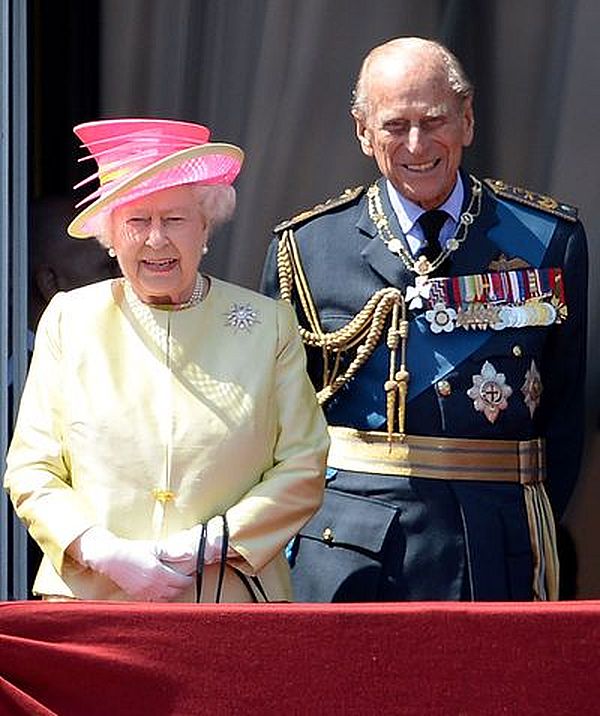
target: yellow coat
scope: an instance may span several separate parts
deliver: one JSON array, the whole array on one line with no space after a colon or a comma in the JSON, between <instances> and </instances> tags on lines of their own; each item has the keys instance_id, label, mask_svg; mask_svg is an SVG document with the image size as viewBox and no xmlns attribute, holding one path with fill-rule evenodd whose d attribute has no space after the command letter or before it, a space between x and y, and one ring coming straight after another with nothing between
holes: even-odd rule
<instances>
[{"instance_id":1,"label":"yellow coat","mask_svg":"<svg viewBox=\"0 0 600 716\"><path fill-rule=\"evenodd\" d=\"M281 550L321 504L328 439L325 422L305 370L305 356L291 308L248 290L215 279L203 303L181 311L162 310L140 303L123 279L98 283L53 297L40 322L33 357L8 457L5 484L16 510L45 554L34 585L34 593L90 599L128 599L111 580L78 565L64 553L69 544L89 527L100 524L123 538L158 539L226 512L232 546L241 557L235 565L249 575L258 575L271 600L291 599L289 571ZM228 569L222 601L248 601L250 597L238 576ZM216 567L206 569L202 600L213 601ZM180 601L195 601L195 593L190 590Z\"/></svg>"}]
</instances>

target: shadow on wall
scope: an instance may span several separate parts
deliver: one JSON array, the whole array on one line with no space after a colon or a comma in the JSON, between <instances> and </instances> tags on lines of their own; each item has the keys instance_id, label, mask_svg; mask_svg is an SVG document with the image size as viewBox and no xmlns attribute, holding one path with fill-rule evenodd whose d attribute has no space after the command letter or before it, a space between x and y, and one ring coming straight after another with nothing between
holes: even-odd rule
<instances>
[{"instance_id":1,"label":"shadow on wall","mask_svg":"<svg viewBox=\"0 0 600 716\"><path fill-rule=\"evenodd\" d=\"M598 507L600 496L600 486L597 478L600 473L600 413L595 424L591 424L584 456L582 471L577 488L564 520L573 537L578 556L577 583L577 599L600 599L600 542L598 538ZM588 371L593 368L590 361Z\"/></svg>"},{"instance_id":2,"label":"shadow on wall","mask_svg":"<svg viewBox=\"0 0 600 716\"><path fill-rule=\"evenodd\" d=\"M116 260L109 257L106 251L95 239L83 240L74 239L68 236L66 228L74 213L72 198L59 196L50 196L33 201L30 206L29 239L28 255L29 261L29 287L28 326L31 332L35 332L40 316L50 300L58 291L65 291L121 274ZM32 539L28 537L28 595L31 599L31 587L41 559L41 552Z\"/></svg>"},{"instance_id":3,"label":"shadow on wall","mask_svg":"<svg viewBox=\"0 0 600 716\"><path fill-rule=\"evenodd\" d=\"M32 201L30 209L29 255L29 328L35 331L39 318L49 301L56 292L70 290L93 282L120 275L117 261L108 256L106 250L94 239L83 240L71 238L67 233L66 229L74 213L72 197L49 196Z\"/></svg>"}]
</instances>

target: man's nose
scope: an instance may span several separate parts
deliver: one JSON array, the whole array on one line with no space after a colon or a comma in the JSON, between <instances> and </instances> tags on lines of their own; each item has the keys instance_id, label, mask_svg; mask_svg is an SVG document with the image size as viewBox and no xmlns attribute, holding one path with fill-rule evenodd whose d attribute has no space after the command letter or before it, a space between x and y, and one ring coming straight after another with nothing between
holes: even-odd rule
<instances>
[{"instance_id":1,"label":"man's nose","mask_svg":"<svg viewBox=\"0 0 600 716\"><path fill-rule=\"evenodd\" d=\"M410 128L408 133L407 144L408 149L412 152L418 151L421 147L422 143L422 135L421 128L417 125L412 125Z\"/></svg>"}]
</instances>

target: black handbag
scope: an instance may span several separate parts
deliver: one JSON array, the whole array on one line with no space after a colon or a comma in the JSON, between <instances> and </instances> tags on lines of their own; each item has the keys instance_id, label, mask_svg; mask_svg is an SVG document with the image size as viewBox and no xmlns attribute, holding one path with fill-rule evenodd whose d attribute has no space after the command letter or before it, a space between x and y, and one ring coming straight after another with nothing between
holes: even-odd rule
<instances>
[{"instance_id":1,"label":"black handbag","mask_svg":"<svg viewBox=\"0 0 600 716\"><path fill-rule=\"evenodd\" d=\"M266 592L258 577L253 575L249 577L237 568L230 565L228 566L240 579L248 591L253 603L264 602L269 602ZM222 514L223 528L223 533L219 564L219 570L214 603L220 603L225 574L227 555L229 544L229 530L226 517ZM202 523L198 551L196 570L196 601L198 604L201 600L205 560L204 560L207 536L207 523Z\"/></svg>"}]
</instances>

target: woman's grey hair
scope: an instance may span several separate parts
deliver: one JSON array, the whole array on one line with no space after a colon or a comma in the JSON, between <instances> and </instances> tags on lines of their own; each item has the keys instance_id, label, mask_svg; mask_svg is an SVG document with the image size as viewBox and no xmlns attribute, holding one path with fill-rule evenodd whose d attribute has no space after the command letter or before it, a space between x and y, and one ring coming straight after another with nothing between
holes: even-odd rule
<instances>
[{"instance_id":1,"label":"woman's grey hair","mask_svg":"<svg viewBox=\"0 0 600 716\"><path fill-rule=\"evenodd\" d=\"M222 184L209 185L197 184L193 184L194 194L203 215L208 222L210 231L231 219L235 210L236 202L236 191L233 186Z\"/></svg>"},{"instance_id":2,"label":"woman's grey hair","mask_svg":"<svg viewBox=\"0 0 600 716\"><path fill-rule=\"evenodd\" d=\"M209 234L220 225L231 219L235 210L236 202L236 189L230 185L220 184L208 185L200 183L194 183L189 185L193 190L193 194L202 214L207 221ZM111 218L114 210L102 214L97 221L97 231L95 237L104 247L108 248L112 245L111 234Z\"/></svg>"},{"instance_id":3,"label":"woman's grey hair","mask_svg":"<svg viewBox=\"0 0 600 716\"><path fill-rule=\"evenodd\" d=\"M411 45L418 49L427 49L436 55L445 68L448 84L457 97L463 101L474 95L474 88L458 58L446 47L438 42L421 38L407 38L394 39L382 45L373 48L365 58L362 64L352 95L351 111L353 115L364 120L369 111L368 78L371 67L375 61L386 55L390 55L399 50L408 49Z\"/></svg>"}]
</instances>

